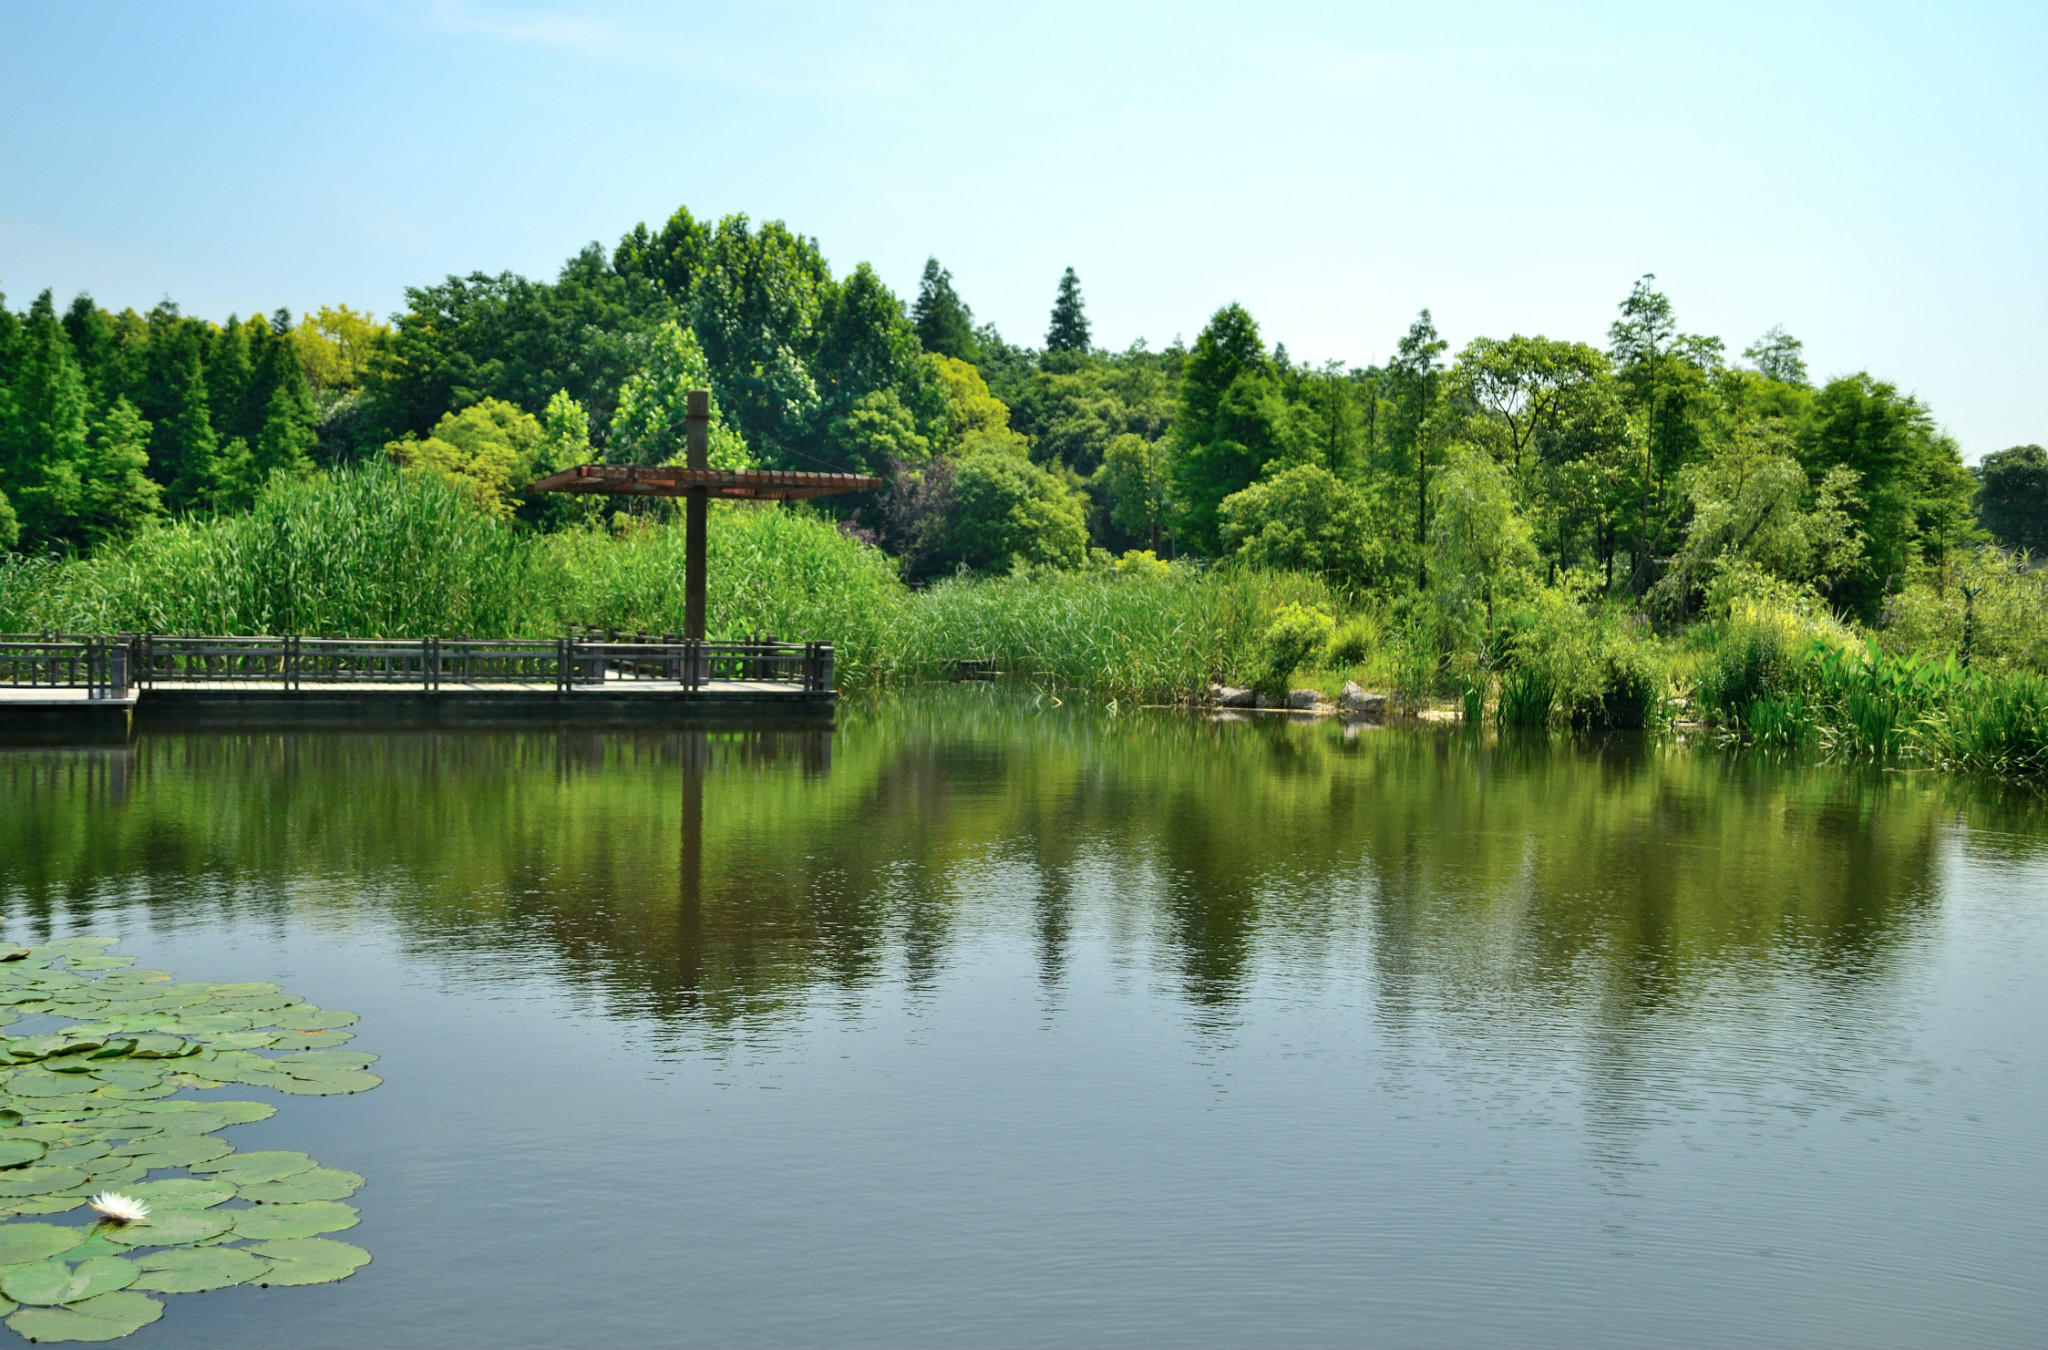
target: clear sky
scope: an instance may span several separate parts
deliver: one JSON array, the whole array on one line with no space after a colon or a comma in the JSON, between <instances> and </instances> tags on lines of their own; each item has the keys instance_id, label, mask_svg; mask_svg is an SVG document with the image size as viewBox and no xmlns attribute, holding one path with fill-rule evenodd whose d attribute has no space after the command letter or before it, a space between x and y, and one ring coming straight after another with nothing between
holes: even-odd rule
<instances>
[{"instance_id":1,"label":"clear sky","mask_svg":"<svg viewBox=\"0 0 2048 1350\"><path fill-rule=\"evenodd\" d=\"M1816 376L1866 369L1922 396L1971 458L2015 442L2048 440L2048 4L1223 5L1173 4L856 5L305 2L48 4L0 0L0 286L17 309L44 287L142 309L166 296L207 317L342 302L386 313L403 308L403 287L477 269L551 276L570 252L686 205L700 217L742 212L816 236L838 272L866 259L908 300L928 253L948 265L965 300L1013 340L1039 342L1060 269L1078 269L1099 344L1191 339L1218 305L1238 299L1298 358L1383 359L1418 308L1429 306L1451 342L1518 331L1603 342L1616 305L1638 274L1655 271L1687 330L1722 335L1735 354L1774 323L1803 338Z\"/></svg>"}]
</instances>

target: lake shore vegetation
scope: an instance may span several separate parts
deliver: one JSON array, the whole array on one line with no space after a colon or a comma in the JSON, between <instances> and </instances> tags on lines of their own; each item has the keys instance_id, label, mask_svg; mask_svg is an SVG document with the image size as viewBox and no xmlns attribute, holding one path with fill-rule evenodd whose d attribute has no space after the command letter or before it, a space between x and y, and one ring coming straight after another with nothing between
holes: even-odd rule
<instances>
[{"instance_id":1,"label":"lake shore vegetation","mask_svg":"<svg viewBox=\"0 0 2048 1350\"><path fill-rule=\"evenodd\" d=\"M1347 681L1505 727L1642 728L1689 721L1733 740L2038 777L2048 773L2048 578L2031 560L2048 539L2048 459L2037 445L1994 450L1973 469L1927 408L1897 383L1865 371L1814 379L1797 339L1775 328L1732 356L1722 338L1688 333L1651 276L1621 300L1605 346L1517 333L1450 348L1424 310L1380 365L1296 362L1239 304L1222 305L1190 345L1095 347L1079 277L1062 275L1041 346L1016 345L975 317L936 258L907 305L865 263L836 276L815 239L739 216L703 222L682 211L571 258L552 282L477 273L407 290L407 309L386 321L344 306L210 322L163 303L144 315L41 294L19 313L0 303L0 609L0 630L544 636L572 630L665 633L681 628L682 525L668 504L527 494L531 479L577 462L663 464L681 457L686 391L712 390L716 464L875 474L883 488L802 508L721 506L711 518L712 633L835 640L843 681L854 688L945 676L959 660L1133 703L1203 700L1214 685L1338 692Z\"/></svg>"}]
</instances>

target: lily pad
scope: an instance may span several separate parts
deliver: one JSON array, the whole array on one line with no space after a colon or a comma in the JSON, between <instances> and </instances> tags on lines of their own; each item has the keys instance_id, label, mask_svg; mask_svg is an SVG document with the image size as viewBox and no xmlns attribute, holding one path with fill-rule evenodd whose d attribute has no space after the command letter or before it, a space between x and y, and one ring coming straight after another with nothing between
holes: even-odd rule
<instances>
[{"instance_id":1,"label":"lily pad","mask_svg":"<svg viewBox=\"0 0 2048 1350\"><path fill-rule=\"evenodd\" d=\"M63 1191L85 1183L88 1179L88 1172L76 1166L31 1166L0 1173L0 1196L13 1197L40 1195Z\"/></svg>"},{"instance_id":2,"label":"lily pad","mask_svg":"<svg viewBox=\"0 0 2048 1350\"><path fill-rule=\"evenodd\" d=\"M106 1341L128 1335L162 1317L163 1303L127 1289L100 1295L65 1308L23 1308L7 1318L7 1325L26 1338L37 1342Z\"/></svg>"},{"instance_id":3,"label":"lily pad","mask_svg":"<svg viewBox=\"0 0 2048 1350\"><path fill-rule=\"evenodd\" d=\"M78 1192L66 1192L53 1195L35 1196L0 1199L0 1215L19 1215L30 1214L41 1215L63 1213L76 1209L85 1203L85 1194Z\"/></svg>"},{"instance_id":4,"label":"lily pad","mask_svg":"<svg viewBox=\"0 0 2048 1350\"><path fill-rule=\"evenodd\" d=\"M273 1042L273 1047L280 1050L305 1051L336 1047L354 1039L354 1033L349 1030L310 1032L287 1032L279 1034Z\"/></svg>"},{"instance_id":5,"label":"lily pad","mask_svg":"<svg viewBox=\"0 0 2048 1350\"><path fill-rule=\"evenodd\" d=\"M17 1074L6 1085L8 1094L19 1097L52 1097L75 1093L80 1087L78 1076L52 1073L46 1070L30 1070Z\"/></svg>"},{"instance_id":6,"label":"lily pad","mask_svg":"<svg viewBox=\"0 0 2048 1350\"><path fill-rule=\"evenodd\" d=\"M14 1168L40 1160L48 1151L48 1146L43 1141L24 1138L0 1138L0 1168Z\"/></svg>"},{"instance_id":7,"label":"lily pad","mask_svg":"<svg viewBox=\"0 0 2048 1350\"><path fill-rule=\"evenodd\" d=\"M379 1075L357 1070L323 1070L316 1074L312 1073L290 1075L287 1080L270 1084L275 1090L294 1095L339 1095L365 1091L380 1085L384 1081Z\"/></svg>"},{"instance_id":8,"label":"lily pad","mask_svg":"<svg viewBox=\"0 0 2048 1350\"><path fill-rule=\"evenodd\" d=\"M283 1029L305 1032L342 1029L353 1025L360 1020L356 1013L334 1009L321 1009L303 1005L279 1011L271 1024Z\"/></svg>"},{"instance_id":9,"label":"lily pad","mask_svg":"<svg viewBox=\"0 0 2048 1350\"><path fill-rule=\"evenodd\" d=\"M269 1240L313 1237L319 1234L340 1231L353 1227L359 1222L359 1213L354 1206L332 1201L307 1202L267 1205L233 1211L235 1232L242 1237Z\"/></svg>"},{"instance_id":10,"label":"lily pad","mask_svg":"<svg viewBox=\"0 0 2048 1350\"><path fill-rule=\"evenodd\" d=\"M119 1256L102 1256L73 1265L60 1260L52 1260L11 1269L0 1281L0 1293L21 1304L50 1305L70 1304L128 1287L135 1282L140 1271L135 1262Z\"/></svg>"},{"instance_id":11,"label":"lily pad","mask_svg":"<svg viewBox=\"0 0 2048 1350\"><path fill-rule=\"evenodd\" d=\"M180 1037L160 1032L149 1032L135 1037L132 1057L136 1059L175 1059L198 1053L201 1047Z\"/></svg>"},{"instance_id":12,"label":"lily pad","mask_svg":"<svg viewBox=\"0 0 2048 1350\"><path fill-rule=\"evenodd\" d=\"M0 1224L0 1266L15 1265L46 1260L71 1250L86 1240L91 1233L83 1227L31 1222Z\"/></svg>"},{"instance_id":13,"label":"lily pad","mask_svg":"<svg viewBox=\"0 0 2048 1350\"><path fill-rule=\"evenodd\" d=\"M248 1249L274 1262L265 1281L272 1285L301 1285L328 1282L343 1278L371 1260L369 1252L352 1244L324 1238L302 1238L255 1243Z\"/></svg>"},{"instance_id":14,"label":"lily pad","mask_svg":"<svg viewBox=\"0 0 2048 1350\"><path fill-rule=\"evenodd\" d=\"M232 1144L207 1134L189 1135L157 1135L133 1141L115 1150L115 1156L134 1157L135 1165L150 1169L184 1167L224 1157L232 1151Z\"/></svg>"},{"instance_id":15,"label":"lily pad","mask_svg":"<svg viewBox=\"0 0 2048 1350\"><path fill-rule=\"evenodd\" d=\"M84 1138L75 1143L49 1149L43 1160L52 1165L80 1165L94 1161L110 1152L110 1144L102 1139Z\"/></svg>"},{"instance_id":16,"label":"lily pad","mask_svg":"<svg viewBox=\"0 0 2048 1350\"><path fill-rule=\"evenodd\" d=\"M219 1236L232 1228L234 1215L226 1211L167 1208L153 1211L139 1222L103 1227L103 1235L109 1240L126 1247L186 1246Z\"/></svg>"},{"instance_id":17,"label":"lily pad","mask_svg":"<svg viewBox=\"0 0 2048 1350\"><path fill-rule=\"evenodd\" d=\"M239 1186L236 1191L244 1198L258 1204L277 1204L321 1200L343 1200L356 1192L365 1182L360 1174L339 1169L320 1167L273 1182L251 1183Z\"/></svg>"},{"instance_id":18,"label":"lily pad","mask_svg":"<svg viewBox=\"0 0 2048 1350\"><path fill-rule=\"evenodd\" d=\"M213 1174L235 1185L279 1180L316 1167L314 1160L304 1153L289 1151L255 1151L230 1155L221 1159L192 1166L191 1171L203 1174Z\"/></svg>"},{"instance_id":19,"label":"lily pad","mask_svg":"<svg viewBox=\"0 0 2048 1350\"><path fill-rule=\"evenodd\" d=\"M137 958L133 956L102 956L77 956L70 958L67 963L72 969L80 971L108 971L134 966Z\"/></svg>"},{"instance_id":20,"label":"lily pad","mask_svg":"<svg viewBox=\"0 0 2048 1350\"><path fill-rule=\"evenodd\" d=\"M244 1248L232 1247L207 1247L160 1252L140 1257L136 1263L142 1268L134 1287L165 1293L193 1293L245 1283L265 1276L272 1267L269 1261ZM0 1282L0 1291L4 1291L4 1282Z\"/></svg>"},{"instance_id":21,"label":"lily pad","mask_svg":"<svg viewBox=\"0 0 2048 1350\"><path fill-rule=\"evenodd\" d=\"M128 1186L124 1193L144 1201L154 1211L160 1209L206 1209L232 1198L236 1193L234 1188L224 1183L196 1178L168 1178L162 1180L141 1182Z\"/></svg>"}]
</instances>

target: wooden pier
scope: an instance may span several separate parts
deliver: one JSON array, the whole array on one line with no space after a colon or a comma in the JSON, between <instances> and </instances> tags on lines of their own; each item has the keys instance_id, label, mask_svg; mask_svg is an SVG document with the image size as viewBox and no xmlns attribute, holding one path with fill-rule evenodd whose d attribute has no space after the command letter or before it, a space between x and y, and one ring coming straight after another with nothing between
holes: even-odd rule
<instances>
[{"instance_id":1,"label":"wooden pier","mask_svg":"<svg viewBox=\"0 0 2048 1350\"><path fill-rule=\"evenodd\" d=\"M0 742L123 743L138 726L394 728L513 728L545 725L830 727L836 698L832 644L671 640L378 640L298 637L177 637L151 634L0 636Z\"/></svg>"}]
</instances>

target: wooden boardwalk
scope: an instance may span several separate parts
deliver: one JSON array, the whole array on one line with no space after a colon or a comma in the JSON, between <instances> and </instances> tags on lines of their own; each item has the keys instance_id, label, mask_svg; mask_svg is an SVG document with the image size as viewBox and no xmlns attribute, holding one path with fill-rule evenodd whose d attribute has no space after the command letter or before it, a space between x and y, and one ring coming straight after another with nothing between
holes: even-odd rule
<instances>
[{"instance_id":1,"label":"wooden boardwalk","mask_svg":"<svg viewBox=\"0 0 2048 1350\"><path fill-rule=\"evenodd\" d=\"M146 636L0 638L0 741L101 743L126 739L137 727L280 728L512 728L550 726L830 726L836 701L831 644L577 641L503 642L431 639L412 641L279 638L177 638Z\"/></svg>"}]
</instances>

